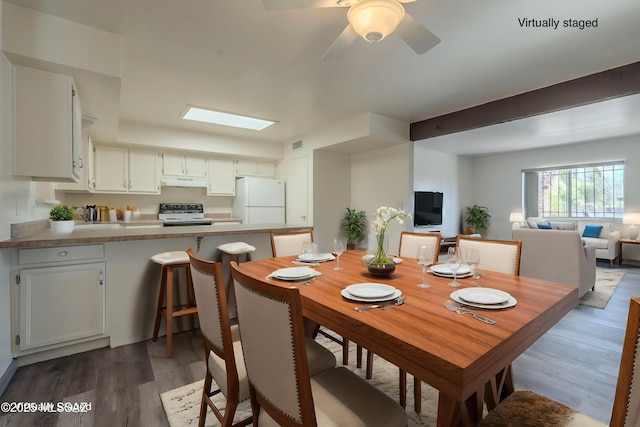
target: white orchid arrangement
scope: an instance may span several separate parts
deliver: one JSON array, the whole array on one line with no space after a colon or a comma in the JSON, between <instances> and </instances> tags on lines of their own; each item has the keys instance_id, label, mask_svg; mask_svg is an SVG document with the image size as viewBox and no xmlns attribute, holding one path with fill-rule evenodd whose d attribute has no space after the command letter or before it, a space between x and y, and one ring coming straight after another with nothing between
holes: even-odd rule
<instances>
[{"instance_id":1,"label":"white orchid arrangement","mask_svg":"<svg viewBox=\"0 0 640 427\"><path fill-rule=\"evenodd\" d=\"M409 218L412 216L404 211L404 210L391 207L381 206L376 210L376 217L372 225L376 231L377 241L377 249L376 254L371 263L374 264L388 264L393 263L393 260L387 257L384 247L384 242L385 234L389 226L389 223L395 218L399 224L403 224L405 219Z\"/></svg>"}]
</instances>

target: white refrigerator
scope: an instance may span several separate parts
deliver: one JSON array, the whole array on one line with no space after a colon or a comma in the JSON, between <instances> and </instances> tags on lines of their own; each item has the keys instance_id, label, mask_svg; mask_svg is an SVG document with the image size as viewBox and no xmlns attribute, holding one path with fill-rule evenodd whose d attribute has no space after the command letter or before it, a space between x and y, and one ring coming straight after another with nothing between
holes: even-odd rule
<instances>
[{"instance_id":1,"label":"white refrigerator","mask_svg":"<svg viewBox=\"0 0 640 427\"><path fill-rule=\"evenodd\" d=\"M272 223L285 224L285 185L284 180L254 177L246 177L236 180L236 189L235 196L232 207L232 213L233 217L241 218L243 224L261 224Z\"/></svg>"}]
</instances>

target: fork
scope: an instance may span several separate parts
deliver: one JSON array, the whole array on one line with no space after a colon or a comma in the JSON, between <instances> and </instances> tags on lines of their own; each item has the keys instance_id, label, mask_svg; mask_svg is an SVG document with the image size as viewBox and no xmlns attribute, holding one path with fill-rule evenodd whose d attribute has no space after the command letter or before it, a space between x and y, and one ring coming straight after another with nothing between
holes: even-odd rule
<instances>
[{"instance_id":1,"label":"fork","mask_svg":"<svg viewBox=\"0 0 640 427\"><path fill-rule=\"evenodd\" d=\"M469 314L476 318L476 319L488 324L496 324L496 322L486 317L480 315L476 313L465 307L462 307L456 304L449 300L447 300L444 304L447 309L454 312L458 314Z\"/></svg>"}]
</instances>

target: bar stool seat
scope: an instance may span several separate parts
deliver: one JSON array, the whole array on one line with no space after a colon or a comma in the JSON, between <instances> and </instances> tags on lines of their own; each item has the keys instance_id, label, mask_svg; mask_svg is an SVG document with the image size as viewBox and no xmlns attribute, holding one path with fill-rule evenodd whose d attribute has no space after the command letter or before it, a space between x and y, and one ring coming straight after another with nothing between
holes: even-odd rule
<instances>
[{"instance_id":1,"label":"bar stool seat","mask_svg":"<svg viewBox=\"0 0 640 427\"><path fill-rule=\"evenodd\" d=\"M177 317L191 315L191 329L194 329L194 317L197 316L197 310L190 270L190 260L186 251L171 251L157 254L151 257L151 261L162 266L162 271L160 283L160 288L155 319L154 330L152 341L157 340L161 319L165 317L166 329L166 354L169 359L172 355L172 320ZM185 305L176 305L174 302L174 269L185 268L188 303ZM164 302L166 296L166 306Z\"/></svg>"},{"instance_id":2,"label":"bar stool seat","mask_svg":"<svg viewBox=\"0 0 640 427\"><path fill-rule=\"evenodd\" d=\"M226 286L225 285L227 296L227 304L229 307L229 314L231 318L236 318L235 307L235 294L233 288L233 279L231 273L230 262L234 261L239 264L241 256L245 256L247 261L249 258L249 254L257 249L254 246L250 245L245 242L232 242L217 246L217 250L221 252L222 257L221 262L228 270L228 276Z\"/></svg>"}]
</instances>

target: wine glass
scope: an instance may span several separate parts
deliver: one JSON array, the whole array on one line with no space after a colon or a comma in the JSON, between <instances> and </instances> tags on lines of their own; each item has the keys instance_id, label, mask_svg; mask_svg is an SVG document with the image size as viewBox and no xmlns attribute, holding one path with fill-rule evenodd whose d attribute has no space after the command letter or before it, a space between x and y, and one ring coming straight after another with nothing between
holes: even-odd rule
<instances>
[{"instance_id":1,"label":"wine glass","mask_svg":"<svg viewBox=\"0 0 640 427\"><path fill-rule=\"evenodd\" d=\"M311 242L309 241L305 241L302 245L302 259L307 260L309 259L312 252L313 247Z\"/></svg>"},{"instance_id":2,"label":"wine glass","mask_svg":"<svg viewBox=\"0 0 640 427\"><path fill-rule=\"evenodd\" d=\"M446 262L449 268L453 274L453 280L447 284L452 287L459 287L460 285L456 279L457 272L461 265L460 255L456 247L449 247L447 255Z\"/></svg>"},{"instance_id":3,"label":"wine glass","mask_svg":"<svg viewBox=\"0 0 640 427\"><path fill-rule=\"evenodd\" d=\"M420 288L428 288L432 285L425 283L425 276L426 268L433 264L433 252L434 248L429 245L422 245L417 247L417 253L416 257L418 265L422 268L422 283L416 285Z\"/></svg>"},{"instance_id":4,"label":"wine glass","mask_svg":"<svg viewBox=\"0 0 640 427\"><path fill-rule=\"evenodd\" d=\"M337 260L337 264L334 270L341 270L344 269L340 266L339 259L341 255L344 251L344 246L342 240L339 238L337 238L333 240L333 252L334 256L336 256Z\"/></svg>"},{"instance_id":5,"label":"wine glass","mask_svg":"<svg viewBox=\"0 0 640 427\"><path fill-rule=\"evenodd\" d=\"M478 249L474 248L468 248L465 253L465 259L466 263L469 267L472 273L472 279L479 279L480 276L476 273L476 268L480 261L480 257ZM477 282L474 281L470 284L480 286Z\"/></svg>"}]
</instances>

